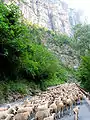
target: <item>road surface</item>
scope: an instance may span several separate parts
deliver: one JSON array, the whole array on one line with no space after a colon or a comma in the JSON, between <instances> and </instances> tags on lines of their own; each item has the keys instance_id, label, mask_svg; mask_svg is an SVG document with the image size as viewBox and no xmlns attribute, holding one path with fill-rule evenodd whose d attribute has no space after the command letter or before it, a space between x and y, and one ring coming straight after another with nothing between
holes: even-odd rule
<instances>
[{"instance_id":1,"label":"road surface","mask_svg":"<svg viewBox=\"0 0 90 120\"><path fill-rule=\"evenodd\" d=\"M85 101L87 100L83 100L82 103L82 105L78 105L80 108L79 112L79 116L78 120L90 120L90 105ZM74 120L74 114L70 116L67 114L65 114L64 117L60 117L62 118L57 120Z\"/></svg>"}]
</instances>

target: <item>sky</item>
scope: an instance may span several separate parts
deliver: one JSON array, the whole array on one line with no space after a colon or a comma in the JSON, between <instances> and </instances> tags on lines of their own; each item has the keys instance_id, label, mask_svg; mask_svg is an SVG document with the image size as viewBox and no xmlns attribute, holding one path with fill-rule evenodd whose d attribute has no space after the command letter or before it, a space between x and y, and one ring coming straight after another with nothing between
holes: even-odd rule
<instances>
[{"instance_id":1,"label":"sky","mask_svg":"<svg viewBox=\"0 0 90 120\"><path fill-rule=\"evenodd\" d=\"M90 0L62 0L65 1L67 4L68 2L68 4L70 8L74 8L78 10L78 9L83 11L84 16L85 15L88 22L89 24L90 22Z\"/></svg>"}]
</instances>

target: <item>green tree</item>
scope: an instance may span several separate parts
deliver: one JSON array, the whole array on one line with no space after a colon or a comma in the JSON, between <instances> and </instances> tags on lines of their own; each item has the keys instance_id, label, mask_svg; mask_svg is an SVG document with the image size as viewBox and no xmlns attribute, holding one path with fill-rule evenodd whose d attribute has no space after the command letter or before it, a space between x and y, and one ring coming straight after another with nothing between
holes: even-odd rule
<instances>
[{"instance_id":1,"label":"green tree","mask_svg":"<svg viewBox=\"0 0 90 120\"><path fill-rule=\"evenodd\" d=\"M87 55L82 57L81 65L80 66L78 71L79 79L79 80L83 86L85 88L90 91L90 50Z\"/></svg>"},{"instance_id":2,"label":"green tree","mask_svg":"<svg viewBox=\"0 0 90 120\"><path fill-rule=\"evenodd\" d=\"M76 49L78 52L79 57L80 56L83 55L83 56L88 52L86 51L90 50L90 25L83 25L79 24L75 26L74 29L74 40L73 38L74 42L74 45Z\"/></svg>"},{"instance_id":3,"label":"green tree","mask_svg":"<svg viewBox=\"0 0 90 120\"><path fill-rule=\"evenodd\" d=\"M2 3L0 3L0 62L1 60L0 64L1 68L0 66L0 76L4 77L11 76L9 77L13 76L11 77L17 77L18 71L19 71L20 59L19 61L20 56L23 52L26 47L27 47L27 43L29 43L26 41L30 41L26 38L28 38L29 34L26 33L29 33L29 29L27 27L23 22L21 17L21 13L18 7L13 4L9 5L5 5Z\"/></svg>"}]
</instances>

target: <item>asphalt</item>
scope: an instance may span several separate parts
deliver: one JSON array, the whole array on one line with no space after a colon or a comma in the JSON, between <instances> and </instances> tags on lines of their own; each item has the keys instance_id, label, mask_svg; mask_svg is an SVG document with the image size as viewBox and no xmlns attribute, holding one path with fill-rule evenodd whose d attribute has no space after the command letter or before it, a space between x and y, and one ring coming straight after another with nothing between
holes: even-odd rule
<instances>
[{"instance_id":1,"label":"asphalt","mask_svg":"<svg viewBox=\"0 0 90 120\"><path fill-rule=\"evenodd\" d=\"M85 101L87 100L83 100L82 103L82 105L77 105L80 107L79 112L79 116L78 120L90 120L90 105ZM74 120L74 114L70 115L72 116L68 115L70 113L68 113L63 116L65 117L61 117L60 119L57 120Z\"/></svg>"},{"instance_id":2,"label":"asphalt","mask_svg":"<svg viewBox=\"0 0 90 120\"><path fill-rule=\"evenodd\" d=\"M85 98L84 100L83 100L81 105L77 105L80 107L79 112L79 116L78 120L90 120L90 102L89 100L89 104ZM69 114L70 111L66 112L65 110L63 118L62 115L60 119L56 119L59 120L76 120L74 118L74 114L72 113L71 117ZM16 105L18 103L19 105L23 103L24 102L20 101L18 102L16 102ZM6 109L7 104L0 106L0 108L5 107ZM10 105L13 106L15 105L15 102ZM29 118L29 120L34 120L31 118Z\"/></svg>"}]
</instances>

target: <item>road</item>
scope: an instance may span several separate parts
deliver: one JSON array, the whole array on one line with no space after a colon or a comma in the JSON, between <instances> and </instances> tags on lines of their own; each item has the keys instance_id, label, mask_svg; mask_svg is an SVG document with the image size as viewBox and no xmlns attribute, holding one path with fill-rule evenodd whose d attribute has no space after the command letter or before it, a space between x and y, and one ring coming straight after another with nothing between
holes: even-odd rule
<instances>
[{"instance_id":1,"label":"road","mask_svg":"<svg viewBox=\"0 0 90 120\"><path fill-rule=\"evenodd\" d=\"M83 100L82 103L82 105L79 105L80 109L79 112L79 116L78 120L90 120L90 105L85 101L87 100ZM60 117L62 118L58 120L74 120L74 114L70 116L66 114L65 113L64 117Z\"/></svg>"},{"instance_id":2,"label":"road","mask_svg":"<svg viewBox=\"0 0 90 120\"><path fill-rule=\"evenodd\" d=\"M80 108L79 113L79 119L77 120L90 120L90 100L88 104L86 100L88 99L85 98L82 102L82 105L79 105ZM65 113L64 116L59 119L56 120L74 120L74 114L70 115L72 116L68 115L68 113ZM19 104L19 105L23 103L23 100L19 101L9 104L12 106L16 105L14 104ZM7 104L3 105L1 105L0 108L6 108L7 106ZM29 120L32 120L30 117Z\"/></svg>"}]
</instances>

